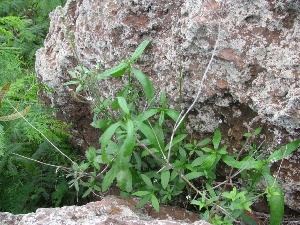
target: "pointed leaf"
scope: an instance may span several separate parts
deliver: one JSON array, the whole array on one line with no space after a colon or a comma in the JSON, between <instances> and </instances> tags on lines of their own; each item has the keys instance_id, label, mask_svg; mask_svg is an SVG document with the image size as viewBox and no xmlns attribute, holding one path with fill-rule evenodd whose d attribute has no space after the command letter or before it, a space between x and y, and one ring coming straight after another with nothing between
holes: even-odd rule
<instances>
[{"instance_id":1,"label":"pointed leaf","mask_svg":"<svg viewBox=\"0 0 300 225\"><path fill-rule=\"evenodd\" d=\"M103 79L108 77L109 76L115 77L122 76L125 72L128 67L128 64L125 62L121 62L120 64L116 66L106 70L102 73L97 76L97 79Z\"/></svg>"},{"instance_id":2,"label":"pointed leaf","mask_svg":"<svg viewBox=\"0 0 300 225\"><path fill-rule=\"evenodd\" d=\"M291 142L283 146L274 152L270 155L267 161L270 163L270 162L280 160L286 157L292 153L293 151L297 149L300 143L300 140L296 140L296 141Z\"/></svg>"},{"instance_id":3,"label":"pointed leaf","mask_svg":"<svg viewBox=\"0 0 300 225\"><path fill-rule=\"evenodd\" d=\"M217 150L219 146L221 139L221 133L219 129L214 132L214 133L212 142L214 146L214 149Z\"/></svg>"},{"instance_id":4,"label":"pointed leaf","mask_svg":"<svg viewBox=\"0 0 300 225\"><path fill-rule=\"evenodd\" d=\"M168 186L170 178L170 171L168 170L164 171L161 173L161 184L164 190L165 188L166 190L167 185Z\"/></svg>"},{"instance_id":5,"label":"pointed leaf","mask_svg":"<svg viewBox=\"0 0 300 225\"><path fill-rule=\"evenodd\" d=\"M120 106L123 111L124 112L126 112L124 113L128 115L130 114L130 110L129 110L128 106L124 97L117 97L119 106Z\"/></svg>"},{"instance_id":6,"label":"pointed leaf","mask_svg":"<svg viewBox=\"0 0 300 225\"><path fill-rule=\"evenodd\" d=\"M112 125L103 133L99 139L99 141L101 145L102 148L104 149L108 142L115 133L116 129L120 126L121 126L121 122L118 122Z\"/></svg>"},{"instance_id":7,"label":"pointed leaf","mask_svg":"<svg viewBox=\"0 0 300 225\"><path fill-rule=\"evenodd\" d=\"M129 64L131 64L137 60L144 51L148 45L151 41L152 40L144 40L136 49L132 55L129 62L131 63Z\"/></svg>"},{"instance_id":8,"label":"pointed leaf","mask_svg":"<svg viewBox=\"0 0 300 225\"><path fill-rule=\"evenodd\" d=\"M102 191L105 192L111 185L116 177L115 171L115 167L112 167L105 175L102 182Z\"/></svg>"},{"instance_id":9,"label":"pointed leaf","mask_svg":"<svg viewBox=\"0 0 300 225\"><path fill-rule=\"evenodd\" d=\"M155 90L152 83L146 75L139 70L132 68L131 71L135 76L139 82L142 86L143 90L148 101L149 102L154 98L155 94Z\"/></svg>"},{"instance_id":10,"label":"pointed leaf","mask_svg":"<svg viewBox=\"0 0 300 225\"><path fill-rule=\"evenodd\" d=\"M143 174L141 174L141 177L145 183L148 187L153 188L153 185L149 177Z\"/></svg>"},{"instance_id":11,"label":"pointed leaf","mask_svg":"<svg viewBox=\"0 0 300 225\"><path fill-rule=\"evenodd\" d=\"M158 200L154 194L152 194L151 198L151 202L154 209L158 212L159 212L159 204Z\"/></svg>"},{"instance_id":12,"label":"pointed leaf","mask_svg":"<svg viewBox=\"0 0 300 225\"><path fill-rule=\"evenodd\" d=\"M172 142L172 148L175 144L179 143L186 138L187 134L180 134L175 137L174 138ZM165 150L169 149L170 145L170 144L169 142L165 148Z\"/></svg>"}]
</instances>

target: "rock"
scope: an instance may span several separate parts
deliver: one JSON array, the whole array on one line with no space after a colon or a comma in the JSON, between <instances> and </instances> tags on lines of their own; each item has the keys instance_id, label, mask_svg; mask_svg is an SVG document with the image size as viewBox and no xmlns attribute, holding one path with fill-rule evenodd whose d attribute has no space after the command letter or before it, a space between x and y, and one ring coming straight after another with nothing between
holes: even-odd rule
<instances>
[{"instance_id":1,"label":"rock","mask_svg":"<svg viewBox=\"0 0 300 225\"><path fill-rule=\"evenodd\" d=\"M300 137L300 83L299 79L300 71L300 4L299 0L285 0L223 1L217 0L197 1L185 0L167 1L139 0L129 1L105 0L101 1L81 0L69 0L64 8L59 7L50 14L51 21L50 28L43 48L39 49L36 55L36 70L40 81L53 89L53 93L44 93L43 98L51 105L60 107L59 116L66 121L73 123L73 135L77 145L85 149L90 145L97 146L99 133L89 126L92 120L88 104L76 101L71 95L69 88L62 84L70 79L67 70L73 70L79 64L93 70L100 61L104 69L112 67L131 54L144 39L152 38L152 44L137 63L138 67L150 77L158 91L166 88L171 106L180 108L179 96L180 64L182 64L183 84L182 94L184 109L189 106L199 88L218 36L219 40L215 57L204 81L199 100L188 116L188 125L197 137L201 138L204 134L213 132L219 126L224 136L224 143L229 145L232 151L239 149L244 140L243 135L250 128L263 127L262 140L264 138L268 153L274 151L278 146ZM299 185L300 157L298 151L285 160L278 178L283 185L286 204L294 210L300 213L300 207L298 195L300 189ZM106 97L116 94L122 83L121 77L118 82L102 81L96 84L100 96ZM278 170L280 163L272 166L274 173ZM75 56L75 50L79 58L79 62ZM220 32L217 30L220 23Z\"/></svg>"},{"instance_id":2,"label":"rock","mask_svg":"<svg viewBox=\"0 0 300 225\"><path fill-rule=\"evenodd\" d=\"M8 213L0 213L0 225L36 225L40 224L47 225L58 225L62 224L69 225L87 225L92 224L103 225L107 224L138 225L148 225L152 224L169 225L192 224L197 225L210 225L207 222L200 220L199 215L185 210L167 206L162 206L161 213L151 218L151 212L154 209L148 205L147 208L135 209L136 199L123 199L112 196L106 196L100 201L88 203L87 205L81 206L67 206L60 208L43 208L37 209L35 213L15 215Z\"/></svg>"}]
</instances>

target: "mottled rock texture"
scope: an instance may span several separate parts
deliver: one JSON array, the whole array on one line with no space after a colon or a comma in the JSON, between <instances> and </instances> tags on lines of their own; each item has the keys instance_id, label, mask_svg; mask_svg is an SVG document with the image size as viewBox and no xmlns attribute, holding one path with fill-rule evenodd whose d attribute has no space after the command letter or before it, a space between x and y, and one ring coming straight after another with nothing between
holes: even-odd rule
<instances>
[{"instance_id":1,"label":"mottled rock texture","mask_svg":"<svg viewBox=\"0 0 300 225\"><path fill-rule=\"evenodd\" d=\"M190 130L197 136L212 132L219 126L224 136L224 142L229 145L232 151L239 148L243 140L243 135L250 127L263 127L262 138L269 147L266 151L273 152L276 146L299 137L300 125L300 53L300 0L255 0L251 1L191 0L158 1L150 0L104 0L100 1L86 0L69 0L64 8L58 8L50 14L51 20L50 30L44 45L37 53L36 68L40 81L52 88L54 92L43 95L49 104L60 107L60 117L73 123L73 136L79 146L85 148L89 145L97 145L99 134L89 126L91 118L88 105L74 100L70 94L69 87L63 86L63 83L70 80L67 70L72 70L79 64L70 45L74 36L74 46L82 64L87 68L94 69L99 61L103 64L103 69L116 65L124 58L128 57L144 39L150 38L154 41L137 63L140 69L151 78L158 90L166 89L172 107L179 107L179 87L180 65L182 63L183 87L182 92L184 109L188 107L197 92L201 80L210 58L218 36L220 37L215 58L205 80L200 99L188 117ZM300 213L300 155L299 150L288 159L284 160L279 177L284 189L286 204ZM118 82L102 81L96 84L100 96L109 96L115 94L122 83L121 77ZM271 168L276 172L280 163L275 163ZM218 23L222 29L218 33Z\"/></svg>"},{"instance_id":2,"label":"mottled rock texture","mask_svg":"<svg viewBox=\"0 0 300 225\"><path fill-rule=\"evenodd\" d=\"M87 205L81 206L68 206L60 208L40 208L34 213L14 215L9 213L0 213L0 225L36 225L40 224L47 225L62 225L60 224L69 225L105 225L109 224L128 225L178 225L183 224L204 225L208 225L210 224L200 219L198 214L189 212L185 210L172 207L164 206L162 208L162 213L158 214L153 212L153 208L149 206L139 209L135 209L136 201L133 199L121 199L114 196L107 196L100 201L88 203Z\"/></svg>"}]
</instances>

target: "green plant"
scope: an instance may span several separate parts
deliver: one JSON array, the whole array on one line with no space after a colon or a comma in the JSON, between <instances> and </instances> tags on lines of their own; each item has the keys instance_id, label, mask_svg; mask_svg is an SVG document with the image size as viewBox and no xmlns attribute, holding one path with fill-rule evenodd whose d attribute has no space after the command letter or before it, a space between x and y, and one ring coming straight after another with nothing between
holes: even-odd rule
<instances>
[{"instance_id":1,"label":"green plant","mask_svg":"<svg viewBox=\"0 0 300 225\"><path fill-rule=\"evenodd\" d=\"M74 173L69 175L74 176L70 184L74 185L78 190L80 186L87 187L84 196L93 193L107 191L110 186L114 184L121 189L124 196L132 195L141 197L138 208L150 201L155 210L159 210L159 205L171 203L182 195L187 195L190 200L190 204L196 206L203 218L215 224L229 224L245 217L244 211L251 211L251 206L254 200L262 196L266 196L270 205L272 224L280 224L283 217L283 195L277 179L272 177L269 166L274 160L281 160L293 152L299 145L299 140L290 143L273 152L269 157L263 157L260 151L252 145L250 154L244 155L244 149L237 154L228 152L227 147L222 145L222 136L219 129L214 132L212 139L208 138L201 141L195 140L189 140L184 125L184 115L175 110L168 107L166 91L162 91L159 98L155 98L155 90L150 80L140 70L134 69L133 64L140 56L151 41L147 40L140 44L129 60L124 60L118 65L98 75L85 69L78 71L90 76L89 84L94 83L98 80L114 78L127 75L127 81L115 99L97 99L97 93L92 93L91 104L94 108L94 120L91 126L100 129L104 132L99 139L100 149L90 147L86 152L86 159L79 164L73 165ZM72 80L66 85L78 85L75 92L80 95L88 86L85 82L88 76L76 76L71 71ZM228 165L229 176L225 178L217 177L217 170L221 163ZM247 141L244 148L249 147L248 143L261 133L261 127L251 132L246 133ZM264 180L266 184L265 190L259 190L254 187ZM140 85L133 85L137 81ZM240 182L233 183L236 179Z\"/></svg>"}]
</instances>

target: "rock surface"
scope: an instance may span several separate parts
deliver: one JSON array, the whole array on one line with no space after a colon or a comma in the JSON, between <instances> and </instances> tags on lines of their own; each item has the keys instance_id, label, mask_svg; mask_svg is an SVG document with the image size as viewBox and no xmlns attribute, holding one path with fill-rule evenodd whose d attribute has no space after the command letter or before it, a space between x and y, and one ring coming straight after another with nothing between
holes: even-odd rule
<instances>
[{"instance_id":1,"label":"rock surface","mask_svg":"<svg viewBox=\"0 0 300 225\"><path fill-rule=\"evenodd\" d=\"M206 225L210 225L207 222L200 220L198 214L189 212L185 210L171 207L161 207L161 213L157 214L153 212L153 208L149 206L139 209L135 209L136 201L133 199L123 199L112 196L106 196L100 201L88 203L87 205L81 206L67 206L60 208L40 208L34 213L14 215L9 213L0 213L0 225L36 225L40 224L47 225L59 225L63 224L68 225L104 225L108 224L131 225L178 225L183 224Z\"/></svg>"},{"instance_id":2,"label":"rock surface","mask_svg":"<svg viewBox=\"0 0 300 225\"><path fill-rule=\"evenodd\" d=\"M300 40L300 0L256 0L252 1L190 0L159 1L147 0L105 0L101 1L83 0L69 0L64 8L58 8L50 14L51 20L50 30L43 47L37 52L36 69L41 82L54 89L54 93L45 93L43 97L51 105L60 107L60 118L73 123L73 135L75 143L84 149L90 145L97 145L99 133L89 126L92 120L88 105L77 101L71 96L70 89L62 84L70 79L67 70L73 70L79 63L93 70L100 61L105 69L114 66L124 58L128 57L143 40L149 38L153 40L150 47L137 63L140 69L148 75L159 90L166 88L172 107L180 107L179 98L180 92L179 88L180 64L182 64L183 86L182 92L184 109L188 107L198 90L205 70L209 61L218 36L219 40L215 58L207 74L201 93L200 99L188 117L189 126L195 135L212 132L219 126L223 134L228 134L224 141L235 151L243 141L243 134L251 127L263 127L263 137L269 146L267 151L272 152L277 146L299 137L300 125ZM299 150L283 162L279 177L280 181L283 185L286 205L300 213L299 195L300 191L300 155ZM121 78L119 82L102 81L96 84L100 95L105 97L115 94L122 83ZM278 171L279 163L272 166L273 171ZM74 47L80 61L74 55ZM218 24L221 28L219 33Z\"/></svg>"}]
</instances>

